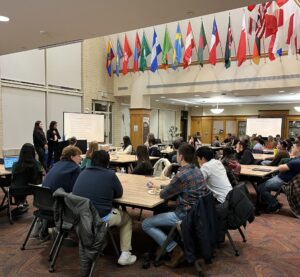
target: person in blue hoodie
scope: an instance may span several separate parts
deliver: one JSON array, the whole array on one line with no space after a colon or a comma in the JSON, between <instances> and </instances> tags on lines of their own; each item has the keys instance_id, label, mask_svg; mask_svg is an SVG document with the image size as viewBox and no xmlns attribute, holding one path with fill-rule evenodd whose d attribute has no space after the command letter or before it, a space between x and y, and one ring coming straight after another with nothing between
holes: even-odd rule
<instances>
[{"instance_id":1,"label":"person in blue hoodie","mask_svg":"<svg viewBox=\"0 0 300 277\"><path fill-rule=\"evenodd\" d=\"M67 192L72 192L73 187L77 178L80 173L80 167L79 165L81 161L81 157L80 156L82 153L78 147L72 145L65 147L62 153L60 161L54 164L54 165L48 173L45 178L43 182L43 187L47 187L54 191L61 187Z\"/></svg>"}]
</instances>

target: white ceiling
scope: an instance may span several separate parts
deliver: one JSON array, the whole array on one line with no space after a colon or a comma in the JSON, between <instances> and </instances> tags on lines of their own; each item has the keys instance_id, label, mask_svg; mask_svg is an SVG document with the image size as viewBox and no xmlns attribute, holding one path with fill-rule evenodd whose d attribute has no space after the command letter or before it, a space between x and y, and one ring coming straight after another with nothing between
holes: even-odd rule
<instances>
[{"instance_id":1,"label":"white ceiling","mask_svg":"<svg viewBox=\"0 0 300 277\"><path fill-rule=\"evenodd\" d=\"M162 95L151 96L151 101L156 102L178 105L186 105L191 107L200 106L209 106L214 105L218 103L221 105L251 104L267 104L300 103L300 90L299 86L294 88L258 89L234 91L223 91L202 93L198 93L189 94L191 93L177 94L171 94L166 96Z\"/></svg>"},{"instance_id":2,"label":"white ceiling","mask_svg":"<svg viewBox=\"0 0 300 277\"><path fill-rule=\"evenodd\" d=\"M241 7L248 5L267 1L259 0L228 0L224 1L216 0L210 0L208 5L208 2L204 0L162 0L90 0L86 1L82 0L0 0L0 15L8 16L11 21L6 23L0 22L0 32L1 36L0 51L0 55L28 50L49 45L90 38L137 29L203 15Z\"/></svg>"}]
</instances>

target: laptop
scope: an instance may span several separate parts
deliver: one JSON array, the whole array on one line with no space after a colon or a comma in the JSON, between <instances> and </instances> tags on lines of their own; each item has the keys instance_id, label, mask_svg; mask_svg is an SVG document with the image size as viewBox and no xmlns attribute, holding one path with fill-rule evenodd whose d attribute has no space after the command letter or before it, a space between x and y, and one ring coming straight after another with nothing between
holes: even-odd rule
<instances>
[{"instance_id":1,"label":"laptop","mask_svg":"<svg viewBox=\"0 0 300 277\"><path fill-rule=\"evenodd\" d=\"M14 162L17 162L19 157L17 156L6 156L8 157L4 157L4 166L5 170L11 170Z\"/></svg>"}]
</instances>

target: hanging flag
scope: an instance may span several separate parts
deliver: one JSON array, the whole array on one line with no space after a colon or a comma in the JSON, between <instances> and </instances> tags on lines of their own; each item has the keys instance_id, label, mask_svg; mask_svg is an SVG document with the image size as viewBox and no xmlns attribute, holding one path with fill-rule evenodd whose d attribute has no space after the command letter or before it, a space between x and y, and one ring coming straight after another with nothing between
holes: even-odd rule
<instances>
[{"instance_id":1,"label":"hanging flag","mask_svg":"<svg viewBox=\"0 0 300 277\"><path fill-rule=\"evenodd\" d=\"M256 5L250 5L249 4L248 9L250 12L253 11Z\"/></svg>"},{"instance_id":2,"label":"hanging flag","mask_svg":"<svg viewBox=\"0 0 300 277\"><path fill-rule=\"evenodd\" d=\"M278 27L275 40L274 41L272 52L273 54L278 56L282 56L284 43L283 39L284 25L284 16L283 9L280 9L276 11L277 17L277 27ZM271 45L272 37L271 39L270 43Z\"/></svg>"},{"instance_id":3,"label":"hanging flag","mask_svg":"<svg viewBox=\"0 0 300 277\"><path fill-rule=\"evenodd\" d=\"M133 71L136 72L138 71L138 60L140 56L141 52L141 45L139 37L138 32L136 32L135 46L134 53L134 58Z\"/></svg>"},{"instance_id":4,"label":"hanging flag","mask_svg":"<svg viewBox=\"0 0 300 277\"><path fill-rule=\"evenodd\" d=\"M183 60L183 67L184 69L188 67L191 63L192 55L192 51L195 46L192 30L190 21L188 24L186 39L185 44L185 50Z\"/></svg>"},{"instance_id":5,"label":"hanging flag","mask_svg":"<svg viewBox=\"0 0 300 277\"><path fill-rule=\"evenodd\" d=\"M158 63L157 59L158 55L162 52L160 44L158 43L156 31L154 29L153 38L152 48L151 57L151 66L150 68L152 72L155 72L158 68Z\"/></svg>"},{"instance_id":6,"label":"hanging flag","mask_svg":"<svg viewBox=\"0 0 300 277\"><path fill-rule=\"evenodd\" d=\"M132 55L132 51L128 42L126 34L125 33L124 46L124 51L123 68L123 75L126 75L128 72L128 67L129 59Z\"/></svg>"},{"instance_id":7,"label":"hanging flag","mask_svg":"<svg viewBox=\"0 0 300 277\"><path fill-rule=\"evenodd\" d=\"M209 62L213 65L217 64L216 63L216 53L217 47L220 42L216 20L214 19L213 23L212 36L210 45L209 56Z\"/></svg>"},{"instance_id":8,"label":"hanging flag","mask_svg":"<svg viewBox=\"0 0 300 277\"><path fill-rule=\"evenodd\" d=\"M147 65L147 56L151 53L146 37L144 32L143 34L142 41L141 54L140 61L140 65L139 70L143 72L146 69Z\"/></svg>"},{"instance_id":9,"label":"hanging flag","mask_svg":"<svg viewBox=\"0 0 300 277\"><path fill-rule=\"evenodd\" d=\"M245 15L244 13L242 24L242 29L241 31L239 43L237 53L237 64L238 66L242 65L242 64L246 59L246 22Z\"/></svg>"},{"instance_id":10,"label":"hanging flag","mask_svg":"<svg viewBox=\"0 0 300 277\"><path fill-rule=\"evenodd\" d=\"M252 35L252 32L254 32L256 27L256 22L251 15L250 17L249 15L248 30L248 34L251 35Z\"/></svg>"},{"instance_id":11,"label":"hanging flag","mask_svg":"<svg viewBox=\"0 0 300 277\"><path fill-rule=\"evenodd\" d=\"M204 50L207 45L207 41L205 32L204 28L203 21L201 23L201 27L199 39L198 56L198 61L201 66L202 68L203 66L204 54Z\"/></svg>"},{"instance_id":12,"label":"hanging flag","mask_svg":"<svg viewBox=\"0 0 300 277\"><path fill-rule=\"evenodd\" d=\"M225 65L226 69L230 67L231 65L231 48L233 40L231 27L231 23L230 16L229 17L228 27L227 34L226 42L225 55Z\"/></svg>"},{"instance_id":13,"label":"hanging flag","mask_svg":"<svg viewBox=\"0 0 300 277\"><path fill-rule=\"evenodd\" d=\"M114 57L114 52L113 50L111 41L110 40L108 41L107 50L106 65L107 71L109 76L111 77L112 71L112 61L115 56Z\"/></svg>"},{"instance_id":14,"label":"hanging flag","mask_svg":"<svg viewBox=\"0 0 300 277\"><path fill-rule=\"evenodd\" d=\"M290 17L289 21L288 32L287 36L286 43L288 46L288 56L294 55L297 54L297 34L295 28L295 13L293 13Z\"/></svg>"},{"instance_id":15,"label":"hanging flag","mask_svg":"<svg viewBox=\"0 0 300 277\"><path fill-rule=\"evenodd\" d=\"M278 7L282 7L283 5L289 1L290 0L276 0L276 2L278 6Z\"/></svg>"},{"instance_id":16,"label":"hanging flag","mask_svg":"<svg viewBox=\"0 0 300 277\"><path fill-rule=\"evenodd\" d=\"M272 61L276 59L276 58L273 52L275 42L276 38L276 34L273 34L271 37L268 50L268 55L270 60Z\"/></svg>"},{"instance_id":17,"label":"hanging flag","mask_svg":"<svg viewBox=\"0 0 300 277\"><path fill-rule=\"evenodd\" d=\"M265 16L265 38L266 38L273 35L277 33L277 29L278 29L277 25L276 10L276 5L274 1L273 1L269 8L268 7L268 11Z\"/></svg>"},{"instance_id":18,"label":"hanging flag","mask_svg":"<svg viewBox=\"0 0 300 277\"><path fill-rule=\"evenodd\" d=\"M177 30L176 30L174 46L173 51L173 60L172 67L175 71L176 70L179 63L181 62L182 54L183 41L180 26L178 22Z\"/></svg>"},{"instance_id":19,"label":"hanging flag","mask_svg":"<svg viewBox=\"0 0 300 277\"><path fill-rule=\"evenodd\" d=\"M293 37L294 29L294 20L295 14L293 14L290 16L288 28L288 32L287 36L286 43L287 44L289 45L291 41L292 35Z\"/></svg>"},{"instance_id":20,"label":"hanging flag","mask_svg":"<svg viewBox=\"0 0 300 277\"><path fill-rule=\"evenodd\" d=\"M166 26L165 31L163 44L162 55L162 65L164 69L167 69L168 67L168 53L172 48L172 46L169 35L169 34Z\"/></svg>"},{"instance_id":21,"label":"hanging flag","mask_svg":"<svg viewBox=\"0 0 300 277\"><path fill-rule=\"evenodd\" d=\"M271 6L272 2L272 1L269 2L260 4L258 9L259 19L258 18L257 23L256 36L260 39L264 36L265 32L265 16L268 9Z\"/></svg>"},{"instance_id":22,"label":"hanging flag","mask_svg":"<svg viewBox=\"0 0 300 277\"><path fill-rule=\"evenodd\" d=\"M121 47L121 45L118 37L117 42L117 50L116 65L116 74L119 78L120 67L120 63L121 59L123 56L123 51Z\"/></svg>"}]
</instances>

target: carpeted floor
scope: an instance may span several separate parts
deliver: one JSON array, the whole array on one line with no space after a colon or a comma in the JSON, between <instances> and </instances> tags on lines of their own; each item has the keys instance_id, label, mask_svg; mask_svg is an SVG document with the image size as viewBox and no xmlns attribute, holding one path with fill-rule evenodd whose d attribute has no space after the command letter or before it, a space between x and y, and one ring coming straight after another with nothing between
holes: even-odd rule
<instances>
[{"instance_id":1,"label":"carpeted floor","mask_svg":"<svg viewBox=\"0 0 300 277\"><path fill-rule=\"evenodd\" d=\"M243 243L238 231L231 231L232 236L241 253L239 257L234 256L228 240L217 250L212 265L203 265L205 276L250 276L268 276L272 277L281 276L300 276L300 220L293 217L284 195L280 195L279 200L284 205L279 214L264 214L256 218L253 224L247 226L245 233L247 238L247 243ZM27 250L21 251L20 246L32 220L32 207L29 212L17 219L13 225L9 224L5 211L0 212L0 276L22 276L26 277L45 276L79 276L79 265L78 248L71 248L63 247L58 259L55 273L49 273L47 259L52 242L41 243L34 239L29 240ZM164 276L196 276L195 268L184 265L174 270L164 266L156 267L152 266L146 270L141 268L141 258L132 266L123 267L116 265L117 260L110 246L105 250L105 256L101 257L97 265L95 276L119 276L123 277L144 276ZM141 230L141 223L137 221L139 210L128 210L134 219L133 242L133 251L139 258L154 243ZM144 211L143 216L149 216L150 212Z\"/></svg>"}]
</instances>

